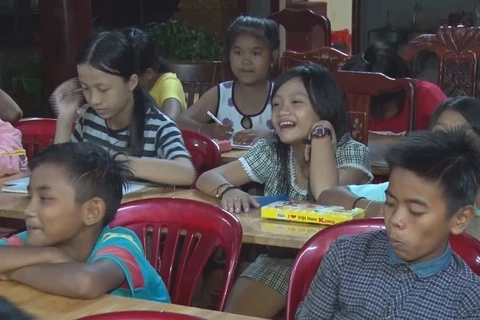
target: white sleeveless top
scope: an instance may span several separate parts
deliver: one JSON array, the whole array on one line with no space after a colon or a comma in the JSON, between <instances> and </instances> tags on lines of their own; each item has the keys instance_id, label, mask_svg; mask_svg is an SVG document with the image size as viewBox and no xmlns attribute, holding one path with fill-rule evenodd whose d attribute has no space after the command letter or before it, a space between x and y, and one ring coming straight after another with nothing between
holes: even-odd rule
<instances>
[{"instance_id":1,"label":"white sleeveless top","mask_svg":"<svg viewBox=\"0 0 480 320\"><path fill-rule=\"evenodd\" d=\"M222 123L226 124L230 123L233 124L234 134L245 129L266 129L273 130L273 126L271 120L272 109L271 104L271 96L273 87L273 83L271 82L267 101L265 101L262 109L258 114L252 115L243 115L236 105L234 99L234 81L228 81L219 84L218 87L219 96L216 116Z\"/></svg>"}]
</instances>

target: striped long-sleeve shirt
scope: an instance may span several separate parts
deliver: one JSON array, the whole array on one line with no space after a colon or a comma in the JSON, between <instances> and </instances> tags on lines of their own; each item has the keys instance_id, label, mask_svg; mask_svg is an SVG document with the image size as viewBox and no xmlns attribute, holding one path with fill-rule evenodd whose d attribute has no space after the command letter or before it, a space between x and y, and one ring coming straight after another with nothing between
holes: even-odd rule
<instances>
[{"instance_id":1,"label":"striped long-sleeve shirt","mask_svg":"<svg viewBox=\"0 0 480 320\"><path fill-rule=\"evenodd\" d=\"M180 131L176 124L154 106L148 106L146 109L144 134L144 149L142 157L170 160L182 157L190 159L190 155L186 148ZM129 138L129 127L118 130L112 130L107 127L106 120L102 118L90 107L79 120L71 137L72 142L77 142L88 141L97 143L105 148L124 153L129 154L128 142Z\"/></svg>"}]
</instances>

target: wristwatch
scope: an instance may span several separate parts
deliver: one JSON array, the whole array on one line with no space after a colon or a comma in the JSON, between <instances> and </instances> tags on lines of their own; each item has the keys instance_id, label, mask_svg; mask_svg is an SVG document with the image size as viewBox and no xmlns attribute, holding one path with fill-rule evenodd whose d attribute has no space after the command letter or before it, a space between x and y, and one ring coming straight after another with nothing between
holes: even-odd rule
<instances>
[{"instance_id":1,"label":"wristwatch","mask_svg":"<svg viewBox=\"0 0 480 320\"><path fill-rule=\"evenodd\" d=\"M305 139L304 142L306 144L311 144L311 139L321 139L327 137L327 136L331 138L329 139L332 139L332 133L330 129L329 128L322 125L317 125L319 126L314 127L311 132L311 138L309 139Z\"/></svg>"},{"instance_id":2,"label":"wristwatch","mask_svg":"<svg viewBox=\"0 0 480 320\"><path fill-rule=\"evenodd\" d=\"M332 133L330 129L322 125L317 125L319 126L314 127L311 132L311 138L314 139L321 139L327 137L327 136L331 138L329 139L332 139Z\"/></svg>"}]
</instances>

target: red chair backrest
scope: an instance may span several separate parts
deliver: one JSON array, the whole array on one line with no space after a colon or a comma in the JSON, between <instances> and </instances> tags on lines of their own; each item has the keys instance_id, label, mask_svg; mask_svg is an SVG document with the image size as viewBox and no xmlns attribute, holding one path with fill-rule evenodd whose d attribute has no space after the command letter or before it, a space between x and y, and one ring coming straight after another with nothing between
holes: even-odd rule
<instances>
[{"instance_id":1,"label":"red chair backrest","mask_svg":"<svg viewBox=\"0 0 480 320\"><path fill-rule=\"evenodd\" d=\"M92 315L83 317L76 320L158 320L205 320L204 318L188 315L167 312L161 311L123 311L107 313Z\"/></svg>"},{"instance_id":2,"label":"red chair backrest","mask_svg":"<svg viewBox=\"0 0 480 320\"><path fill-rule=\"evenodd\" d=\"M227 296L232 284L242 242L242 226L235 216L220 208L207 203L186 199L162 198L152 198L123 203L110 227L123 227L133 230L138 236L142 242L147 258L161 276L170 294L172 303L190 306L197 282L204 268L214 253L221 249L225 252L225 259L224 274L218 308L221 312L225 307Z\"/></svg>"},{"instance_id":3,"label":"red chair backrest","mask_svg":"<svg viewBox=\"0 0 480 320\"><path fill-rule=\"evenodd\" d=\"M386 228L385 227L383 218L371 218L354 220L332 226L324 229L320 231L315 235L300 249L293 266L287 296L287 320L294 320L296 311L300 303L307 293L320 264L331 243L340 236L352 235L365 232L373 231ZM480 241L469 235L465 233L459 235L451 235L450 242L453 251L459 255L476 274L480 275Z\"/></svg>"},{"instance_id":4,"label":"red chair backrest","mask_svg":"<svg viewBox=\"0 0 480 320\"><path fill-rule=\"evenodd\" d=\"M53 144L54 142L56 127L56 119L42 118L25 118L16 123L15 126L22 134L22 142L23 146L26 151L27 157L29 160L33 159L35 154Z\"/></svg>"},{"instance_id":5,"label":"red chair backrest","mask_svg":"<svg viewBox=\"0 0 480 320\"><path fill-rule=\"evenodd\" d=\"M201 134L191 131L186 130L182 130L182 134L186 148L190 153L192 162L195 167L197 176L196 178L204 172L210 170L219 166L221 159L221 153L220 148L217 143L210 138ZM194 180L193 187L196 185Z\"/></svg>"}]
</instances>

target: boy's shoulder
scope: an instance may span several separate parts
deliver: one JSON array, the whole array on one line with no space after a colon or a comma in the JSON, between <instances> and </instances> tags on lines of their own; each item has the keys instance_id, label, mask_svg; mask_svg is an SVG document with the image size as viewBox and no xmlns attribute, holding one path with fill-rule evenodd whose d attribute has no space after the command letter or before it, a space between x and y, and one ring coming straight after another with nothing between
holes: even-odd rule
<instances>
[{"instance_id":1,"label":"boy's shoulder","mask_svg":"<svg viewBox=\"0 0 480 320\"><path fill-rule=\"evenodd\" d=\"M352 263L364 261L366 257L372 258L380 263L384 261L387 256L389 240L384 229L375 231L365 232L352 235L341 236L335 240L331 252L337 255L337 259L344 261L348 261Z\"/></svg>"},{"instance_id":2,"label":"boy's shoulder","mask_svg":"<svg viewBox=\"0 0 480 320\"><path fill-rule=\"evenodd\" d=\"M143 251L140 240L137 236L133 231L126 228L120 227L111 228L107 226L103 228L103 229L98 238L96 243L96 247L100 246L109 245L114 245L117 243L123 246L128 245L128 247L132 247L132 246L140 251Z\"/></svg>"}]
</instances>

